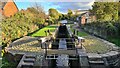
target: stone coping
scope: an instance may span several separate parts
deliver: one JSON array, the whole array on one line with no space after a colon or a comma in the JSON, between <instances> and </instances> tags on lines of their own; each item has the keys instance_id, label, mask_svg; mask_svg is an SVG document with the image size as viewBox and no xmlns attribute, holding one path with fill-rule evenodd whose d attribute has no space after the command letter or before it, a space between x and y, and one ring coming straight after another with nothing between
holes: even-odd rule
<instances>
[{"instance_id":1,"label":"stone coping","mask_svg":"<svg viewBox=\"0 0 120 68\"><path fill-rule=\"evenodd\" d=\"M25 36L21 38L17 40L16 40L10 44L10 47L17 45L19 45L23 43L27 43L33 41L35 41L39 39L39 37L35 37Z\"/></svg>"},{"instance_id":2,"label":"stone coping","mask_svg":"<svg viewBox=\"0 0 120 68\"><path fill-rule=\"evenodd\" d=\"M112 50L109 52L103 54L91 53L87 53L88 57L91 58L101 58L99 57L103 58L105 57L105 58L109 57L120 56L120 52L119 51L120 47L119 47L114 44L103 39L99 38L96 37L96 38L109 45L112 47ZM94 35L94 37L95 37L95 36Z\"/></svg>"},{"instance_id":3,"label":"stone coping","mask_svg":"<svg viewBox=\"0 0 120 68\"><path fill-rule=\"evenodd\" d=\"M115 51L120 49L120 47L119 47L112 43L108 41L94 36L96 38L107 44L111 46L113 51L115 50Z\"/></svg>"},{"instance_id":4,"label":"stone coping","mask_svg":"<svg viewBox=\"0 0 120 68\"><path fill-rule=\"evenodd\" d=\"M104 54L91 53L87 53L89 59L90 58L106 58L111 57L120 56L120 53L116 51L112 51L108 52Z\"/></svg>"},{"instance_id":5,"label":"stone coping","mask_svg":"<svg viewBox=\"0 0 120 68\"><path fill-rule=\"evenodd\" d=\"M5 47L5 51L10 53L13 54L27 54L25 53L29 54L27 53L32 54L41 54L42 53L43 54L45 52L44 49L41 49L41 45L38 40L41 38L39 37L34 37L27 36L23 37L11 43L9 47ZM46 38L46 37L45 36L45 38Z\"/></svg>"},{"instance_id":6,"label":"stone coping","mask_svg":"<svg viewBox=\"0 0 120 68\"><path fill-rule=\"evenodd\" d=\"M111 48L109 52L108 53L112 51L120 52L120 47L119 47L112 43L108 41L97 37L92 35L89 35L101 41L106 44ZM80 30L78 28L74 26L73 28L77 28L75 29ZM105 54L106 54L106 53L105 52ZM111 54L110 53L110 55L111 55Z\"/></svg>"}]
</instances>

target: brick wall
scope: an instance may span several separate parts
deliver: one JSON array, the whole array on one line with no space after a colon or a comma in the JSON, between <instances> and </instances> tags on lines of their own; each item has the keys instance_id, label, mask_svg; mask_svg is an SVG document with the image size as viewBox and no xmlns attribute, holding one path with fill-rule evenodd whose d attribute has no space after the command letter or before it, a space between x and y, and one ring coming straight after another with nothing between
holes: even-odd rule
<instances>
[{"instance_id":1,"label":"brick wall","mask_svg":"<svg viewBox=\"0 0 120 68\"><path fill-rule=\"evenodd\" d=\"M85 16L82 16L81 20L81 24L85 24L86 22L85 18L86 20Z\"/></svg>"},{"instance_id":2,"label":"brick wall","mask_svg":"<svg viewBox=\"0 0 120 68\"><path fill-rule=\"evenodd\" d=\"M7 3L4 7L4 14L3 12L4 16L8 17L12 16L16 13L18 12L18 8L16 6L14 2L7 2Z\"/></svg>"}]
</instances>

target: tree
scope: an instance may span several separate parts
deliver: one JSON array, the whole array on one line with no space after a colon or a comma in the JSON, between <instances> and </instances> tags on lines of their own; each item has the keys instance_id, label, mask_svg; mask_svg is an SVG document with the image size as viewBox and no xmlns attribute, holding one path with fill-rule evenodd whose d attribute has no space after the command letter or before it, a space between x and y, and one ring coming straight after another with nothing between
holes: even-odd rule
<instances>
[{"instance_id":1,"label":"tree","mask_svg":"<svg viewBox=\"0 0 120 68\"><path fill-rule=\"evenodd\" d=\"M118 7L118 11L119 19L120 21L120 7ZM118 3L118 6L120 6L120 0Z\"/></svg>"},{"instance_id":2,"label":"tree","mask_svg":"<svg viewBox=\"0 0 120 68\"><path fill-rule=\"evenodd\" d=\"M59 13L59 20L63 20L63 14Z\"/></svg>"},{"instance_id":3,"label":"tree","mask_svg":"<svg viewBox=\"0 0 120 68\"><path fill-rule=\"evenodd\" d=\"M36 9L39 13L44 13L45 11L44 12L44 7L42 6L40 6L42 5L35 2L32 7Z\"/></svg>"},{"instance_id":4,"label":"tree","mask_svg":"<svg viewBox=\"0 0 120 68\"><path fill-rule=\"evenodd\" d=\"M117 29L112 23L108 23L106 26L107 30L107 33L111 36L113 36L117 34Z\"/></svg>"},{"instance_id":5,"label":"tree","mask_svg":"<svg viewBox=\"0 0 120 68\"><path fill-rule=\"evenodd\" d=\"M60 17L60 13L55 9L54 8L50 8L49 11L49 15L51 19L50 21L53 23L58 23L58 21Z\"/></svg>"},{"instance_id":6,"label":"tree","mask_svg":"<svg viewBox=\"0 0 120 68\"><path fill-rule=\"evenodd\" d=\"M46 14L45 13L43 5L42 7L41 4L35 2L32 6L33 7L30 7L33 13L34 12L37 14L36 17L45 18L46 18Z\"/></svg>"},{"instance_id":7,"label":"tree","mask_svg":"<svg viewBox=\"0 0 120 68\"><path fill-rule=\"evenodd\" d=\"M109 21L113 20L114 21L118 20L118 3L116 2L95 2L93 6L92 5L92 10L89 11L96 15L97 19L100 21Z\"/></svg>"},{"instance_id":8,"label":"tree","mask_svg":"<svg viewBox=\"0 0 120 68\"><path fill-rule=\"evenodd\" d=\"M49 11L49 16L55 19L59 19L59 14L57 10L53 8L50 8Z\"/></svg>"},{"instance_id":9,"label":"tree","mask_svg":"<svg viewBox=\"0 0 120 68\"><path fill-rule=\"evenodd\" d=\"M27 8L27 10L35 14L39 14L38 9L37 11L34 7L31 7Z\"/></svg>"},{"instance_id":10,"label":"tree","mask_svg":"<svg viewBox=\"0 0 120 68\"><path fill-rule=\"evenodd\" d=\"M71 18L73 14L72 10L68 9L68 14L67 12L69 19Z\"/></svg>"}]
</instances>

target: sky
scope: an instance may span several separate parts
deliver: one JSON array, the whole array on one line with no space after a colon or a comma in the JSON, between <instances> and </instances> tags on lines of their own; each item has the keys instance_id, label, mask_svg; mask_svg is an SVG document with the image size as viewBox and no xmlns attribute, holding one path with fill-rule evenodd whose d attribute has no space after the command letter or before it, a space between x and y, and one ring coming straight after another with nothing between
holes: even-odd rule
<instances>
[{"instance_id":1,"label":"sky","mask_svg":"<svg viewBox=\"0 0 120 68\"><path fill-rule=\"evenodd\" d=\"M59 12L63 13L67 13L68 9L75 10L79 10L77 9L82 10L90 9L92 4L94 3L94 0L92 0L88 2L35 2L40 5L45 9L43 10L47 13L49 12L47 11L51 8L54 8L58 10ZM19 10L23 9L27 9L27 8L32 6L36 3L34 2L15 2L17 6L19 9Z\"/></svg>"}]
</instances>

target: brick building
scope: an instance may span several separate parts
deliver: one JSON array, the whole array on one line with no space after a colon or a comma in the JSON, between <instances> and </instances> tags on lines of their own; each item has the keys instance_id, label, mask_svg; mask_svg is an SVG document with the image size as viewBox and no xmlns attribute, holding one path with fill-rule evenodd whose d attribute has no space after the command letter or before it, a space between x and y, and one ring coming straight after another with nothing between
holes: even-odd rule
<instances>
[{"instance_id":1,"label":"brick building","mask_svg":"<svg viewBox=\"0 0 120 68\"><path fill-rule=\"evenodd\" d=\"M0 14L1 12L3 16L7 17L11 17L12 16L19 11L17 6L13 0L8 0L4 2L0 2L1 6L0 7Z\"/></svg>"},{"instance_id":2,"label":"brick building","mask_svg":"<svg viewBox=\"0 0 120 68\"><path fill-rule=\"evenodd\" d=\"M82 23L82 25L86 23L90 23L91 22L96 21L96 16L89 12L87 12L80 14L77 18L78 24L81 25Z\"/></svg>"}]
</instances>

